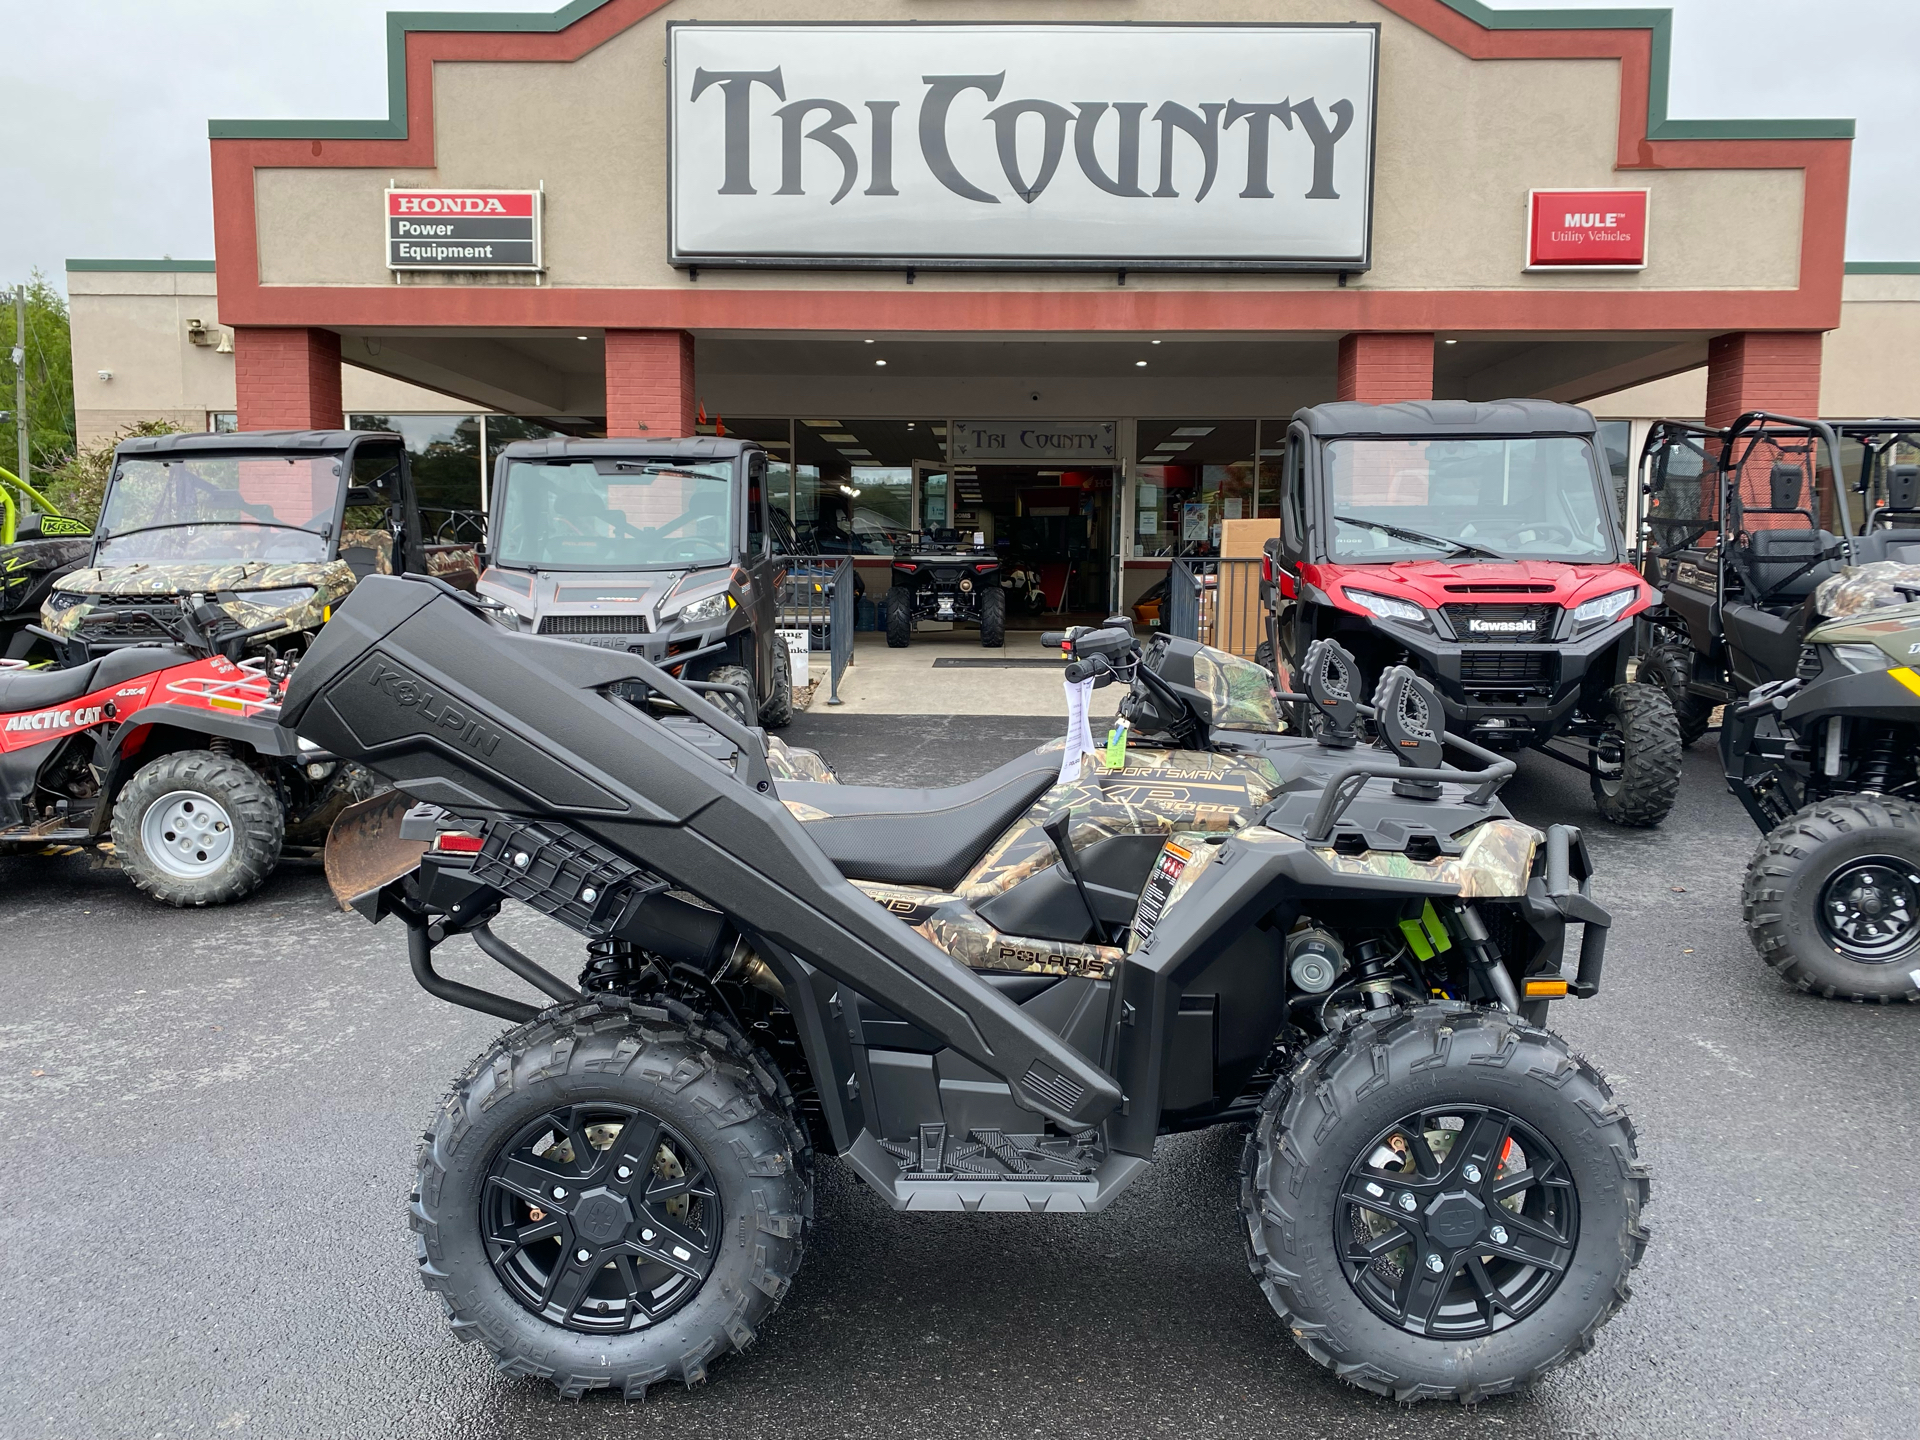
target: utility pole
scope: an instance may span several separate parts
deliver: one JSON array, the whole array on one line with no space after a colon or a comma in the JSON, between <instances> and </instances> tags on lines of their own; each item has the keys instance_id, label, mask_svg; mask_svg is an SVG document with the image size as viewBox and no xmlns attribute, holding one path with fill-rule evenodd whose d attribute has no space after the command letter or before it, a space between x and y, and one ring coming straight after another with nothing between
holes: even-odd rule
<instances>
[{"instance_id":1,"label":"utility pole","mask_svg":"<svg viewBox=\"0 0 1920 1440\"><path fill-rule=\"evenodd\" d=\"M17 474L23 485L31 482L29 456L29 428L26 397L26 320L27 286L21 283L16 289L16 343L12 351L12 363L15 370L15 417L18 446Z\"/></svg>"}]
</instances>

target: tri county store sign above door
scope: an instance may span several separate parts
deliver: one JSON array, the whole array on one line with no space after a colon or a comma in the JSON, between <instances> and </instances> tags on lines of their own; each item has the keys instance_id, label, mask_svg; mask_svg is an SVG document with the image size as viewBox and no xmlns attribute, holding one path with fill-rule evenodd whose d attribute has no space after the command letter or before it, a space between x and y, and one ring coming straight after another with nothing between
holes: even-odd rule
<instances>
[{"instance_id":1,"label":"tri county store sign above door","mask_svg":"<svg viewBox=\"0 0 1920 1440\"><path fill-rule=\"evenodd\" d=\"M1374 25L847 24L672 24L669 28L672 263L836 267L1364 269L1369 260L1378 32Z\"/></svg>"}]
</instances>

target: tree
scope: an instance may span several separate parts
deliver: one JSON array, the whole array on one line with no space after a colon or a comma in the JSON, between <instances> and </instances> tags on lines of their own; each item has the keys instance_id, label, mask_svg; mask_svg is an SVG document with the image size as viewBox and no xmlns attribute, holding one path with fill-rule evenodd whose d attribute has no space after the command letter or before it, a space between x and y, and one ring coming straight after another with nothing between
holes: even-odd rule
<instances>
[{"instance_id":1,"label":"tree","mask_svg":"<svg viewBox=\"0 0 1920 1440\"><path fill-rule=\"evenodd\" d=\"M164 420L148 420L134 423L68 457L47 475L36 477L36 485L63 514L92 523L97 521L113 463L116 444L127 438L177 433L184 428Z\"/></svg>"},{"instance_id":2,"label":"tree","mask_svg":"<svg viewBox=\"0 0 1920 1440\"><path fill-rule=\"evenodd\" d=\"M57 468L74 456L76 437L69 314L65 300L37 269L27 287L25 365L31 466L38 476ZM17 291L10 290L0 298L0 409L9 412L9 418L0 424L0 467L14 468L18 454L17 419L11 415L16 401L16 373L11 357L17 333L15 308Z\"/></svg>"}]
</instances>

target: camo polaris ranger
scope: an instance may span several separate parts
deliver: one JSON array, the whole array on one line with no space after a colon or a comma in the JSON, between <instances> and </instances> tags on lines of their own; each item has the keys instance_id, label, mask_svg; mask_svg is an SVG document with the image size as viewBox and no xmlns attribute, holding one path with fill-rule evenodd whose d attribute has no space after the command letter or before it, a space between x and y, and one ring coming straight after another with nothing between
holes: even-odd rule
<instances>
[{"instance_id":1,"label":"camo polaris ranger","mask_svg":"<svg viewBox=\"0 0 1920 1440\"><path fill-rule=\"evenodd\" d=\"M768 505L765 451L737 438L680 439L551 440L510 444L497 460L486 563L478 586L525 632L645 657L679 678L725 689L711 691L745 723L775 729L790 723L793 708L789 653L775 626L779 585L794 544L783 516Z\"/></svg>"},{"instance_id":2,"label":"camo polaris ranger","mask_svg":"<svg viewBox=\"0 0 1920 1440\"><path fill-rule=\"evenodd\" d=\"M1164 634L1143 648L1123 624L1065 634L1069 677L1127 686L1125 737L1091 753L1072 735L962 786L918 791L829 783L639 656L512 635L450 591L383 578L359 589L295 674L282 724L391 778L399 791L342 816L328 845L329 883L367 917L397 921L413 975L431 994L511 1025L455 1082L420 1143L410 1213L421 1280L503 1372L546 1378L566 1395L704 1381L717 1358L749 1348L793 1280L809 1233L817 1153L828 1151L896 1210L998 1213L978 1234L983 1258L1006 1223L1102 1210L1155 1166L1187 1164L1159 1136L1216 1125L1243 1127L1235 1226L1252 1277L1306 1355L1346 1381L1404 1400L1499 1395L1584 1351L1627 1296L1648 1188L1630 1123L1600 1076L1544 1025L1554 1002L1599 992L1608 914L1589 895L1589 861L1577 829L1520 825L1495 797L1514 762L1469 744L1448 767L1438 694L1403 666L1388 670L1373 707L1354 703L1354 662L1329 641L1302 658L1316 738L1280 734L1270 675L1247 662ZM583 936L578 980L537 965L490 928L507 901L527 904ZM548 997L544 1010L442 973L435 952L459 935ZM634 680L665 692L684 713L662 717L623 698ZM969 1284L1034 1285L983 1260ZM474 728L455 739L431 717L452 709Z\"/></svg>"},{"instance_id":3,"label":"camo polaris ranger","mask_svg":"<svg viewBox=\"0 0 1920 1440\"><path fill-rule=\"evenodd\" d=\"M283 854L315 854L339 810L379 788L367 770L313 747L293 744L273 720L287 669L362 577L406 569L472 585L473 550L426 537L404 445L395 434L328 431L136 437L119 444L87 565L57 581L42 610L40 634L57 652L63 668L40 676L0 677L0 699L24 728L0 768L0 847L18 851L58 845L112 846L116 860L138 887L168 904L203 905L236 900L263 884Z\"/></svg>"}]
</instances>

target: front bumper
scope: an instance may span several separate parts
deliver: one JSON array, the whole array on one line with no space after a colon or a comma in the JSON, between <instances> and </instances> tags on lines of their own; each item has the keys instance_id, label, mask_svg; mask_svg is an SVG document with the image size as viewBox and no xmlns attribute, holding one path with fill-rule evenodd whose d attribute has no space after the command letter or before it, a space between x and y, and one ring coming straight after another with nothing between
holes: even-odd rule
<instances>
[{"instance_id":1,"label":"front bumper","mask_svg":"<svg viewBox=\"0 0 1920 1440\"><path fill-rule=\"evenodd\" d=\"M1537 643L1465 643L1444 639L1431 630L1391 620L1371 620L1372 627L1404 647L1440 692L1448 727L1484 742L1489 739L1544 740L1561 729L1578 704L1596 665L1617 666L1618 647L1634 626L1631 616L1595 627L1568 639Z\"/></svg>"}]
</instances>

